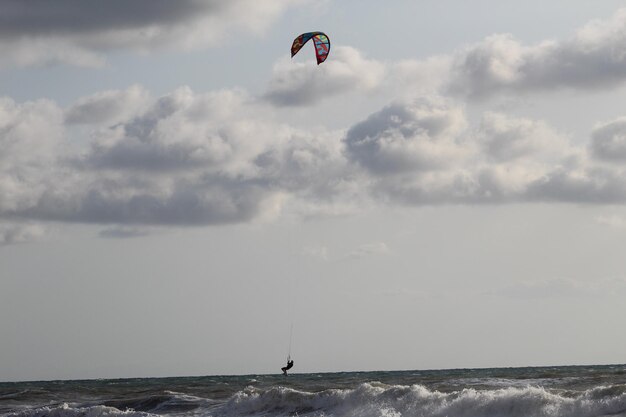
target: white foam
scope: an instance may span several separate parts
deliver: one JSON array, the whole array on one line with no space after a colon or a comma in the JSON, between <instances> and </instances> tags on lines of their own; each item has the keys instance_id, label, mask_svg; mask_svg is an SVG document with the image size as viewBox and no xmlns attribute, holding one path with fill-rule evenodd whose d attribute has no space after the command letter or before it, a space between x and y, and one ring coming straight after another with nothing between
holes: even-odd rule
<instances>
[{"instance_id":1,"label":"white foam","mask_svg":"<svg viewBox=\"0 0 626 417\"><path fill-rule=\"evenodd\" d=\"M151 417L156 415L148 413L131 410L122 411L114 407L109 407L100 405L87 407L73 407L65 403L55 407L46 406L37 408L29 409L14 413L3 414L1 417Z\"/></svg>"},{"instance_id":2,"label":"white foam","mask_svg":"<svg viewBox=\"0 0 626 417\"><path fill-rule=\"evenodd\" d=\"M381 384L363 384L354 389L345 390L331 389L316 393L300 391L283 387L276 387L265 390L249 387L233 396L227 403L215 410L215 414L222 417L247 416L277 416L373 417L507 417L572 417L596 417L606 415L626 416L626 394L623 386L601 387L574 395L571 391L568 395L538 387L510 387L492 390L465 389L448 393L430 390L423 386L385 386Z\"/></svg>"}]
</instances>

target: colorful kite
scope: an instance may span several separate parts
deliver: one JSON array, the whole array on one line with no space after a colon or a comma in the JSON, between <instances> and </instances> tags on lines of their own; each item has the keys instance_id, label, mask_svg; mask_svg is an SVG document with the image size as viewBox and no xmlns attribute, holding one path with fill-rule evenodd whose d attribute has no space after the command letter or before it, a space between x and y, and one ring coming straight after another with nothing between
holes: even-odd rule
<instances>
[{"instance_id":1,"label":"colorful kite","mask_svg":"<svg viewBox=\"0 0 626 417\"><path fill-rule=\"evenodd\" d=\"M311 32L302 34L296 38L293 42L291 49L291 53L292 59L305 44L311 39L313 39L316 55L318 65L325 61L328 56L330 49L330 41L328 37L322 32Z\"/></svg>"}]
</instances>

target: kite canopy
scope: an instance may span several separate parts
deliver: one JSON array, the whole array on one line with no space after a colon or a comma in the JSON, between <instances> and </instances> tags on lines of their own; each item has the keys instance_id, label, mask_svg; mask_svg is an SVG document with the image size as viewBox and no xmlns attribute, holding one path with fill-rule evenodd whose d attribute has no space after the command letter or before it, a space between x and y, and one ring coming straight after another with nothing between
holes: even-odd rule
<instances>
[{"instance_id":1,"label":"kite canopy","mask_svg":"<svg viewBox=\"0 0 626 417\"><path fill-rule=\"evenodd\" d=\"M316 55L318 65L325 61L328 56L330 49L330 41L328 37L322 32L308 32L300 35L294 39L291 49L291 55L292 57L297 54L300 49L311 39L313 39Z\"/></svg>"}]
</instances>

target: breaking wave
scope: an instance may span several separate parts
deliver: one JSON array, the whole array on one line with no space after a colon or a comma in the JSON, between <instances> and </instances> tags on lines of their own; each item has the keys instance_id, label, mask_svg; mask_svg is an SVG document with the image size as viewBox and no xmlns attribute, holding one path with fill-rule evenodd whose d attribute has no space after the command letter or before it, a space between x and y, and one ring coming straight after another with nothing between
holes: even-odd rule
<instances>
[{"instance_id":1,"label":"breaking wave","mask_svg":"<svg viewBox=\"0 0 626 417\"><path fill-rule=\"evenodd\" d=\"M389 385L377 382L361 383L353 389L327 389L316 393L278 386L263 388L250 386L236 393L226 400L218 401L171 391L163 391L155 394L105 401L101 404L82 404L66 403L16 410L0 417L148 417L165 416L190 417L417 417L577 417L626 416L626 384L600 386L584 391L545 388L533 386L512 386L493 389L481 389L467 388L455 391L445 392L429 389L421 385Z\"/></svg>"},{"instance_id":2,"label":"breaking wave","mask_svg":"<svg viewBox=\"0 0 626 417\"><path fill-rule=\"evenodd\" d=\"M101 404L83 404L79 405L64 403L54 406L45 406L25 409L20 411L6 414L0 414L0 417L149 417L167 415L210 415L209 409L217 402L211 400L181 393L166 391L163 394L158 394L105 401Z\"/></svg>"},{"instance_id":3,"label":"breaking wave","mask_svg":"<svg viewBox=\"0 0 626 417\"><path fill-rule=\"evenodd\" d=\"M622 385L595 388L584 392L564 391L551 391L538 387L510 387L493 390L466 389L447 393L430 390L421 385L403 386L390 386L374 383L364 383L354 389L343 390L335 389L326 390L318 393L304 392L288 388L278 387L262 390L250 387L235 394L230 400L214 411L214 415L219 417L250 416L276 416L398 417L404 416L417 417L550 417L573 417L626 416L626 386Z\"/></svg>"},{"instance_id":4,"label":"breaking wave","mask_svg":"<svg viewBox=\"0 0 626 417\"><path fill-rule=\"evenodd\" d=\"M150 417L155 415L149 413L131 410L122 411L114 407L100 405L87 407L73 407L66 403L56 406L47 406L29 409L14 413L4 414L3 417L123 417Z\"/></svg>"}]
</instances>

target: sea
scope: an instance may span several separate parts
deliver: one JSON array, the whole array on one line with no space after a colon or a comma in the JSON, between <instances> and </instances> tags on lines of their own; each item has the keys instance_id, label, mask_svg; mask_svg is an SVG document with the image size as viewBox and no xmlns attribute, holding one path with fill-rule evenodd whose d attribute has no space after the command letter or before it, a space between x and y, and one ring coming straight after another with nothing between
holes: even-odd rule
<instances>
[{"instance_id":1,"label":"sea","mask_svg":"<svg viewBox=\"0 0 626 417\"><path fill-rule=\"evenodd\" d=\"M27 382L0 382L0 417L97 417L104 416L147 417L151 416L278 417L289 416L312 417L392 417L410 416L467 417L544 416L548 417L626 416L626 365L580 366L369 372L312 373L307 374L181 377Z\"/></svg>"}]
</instances>

